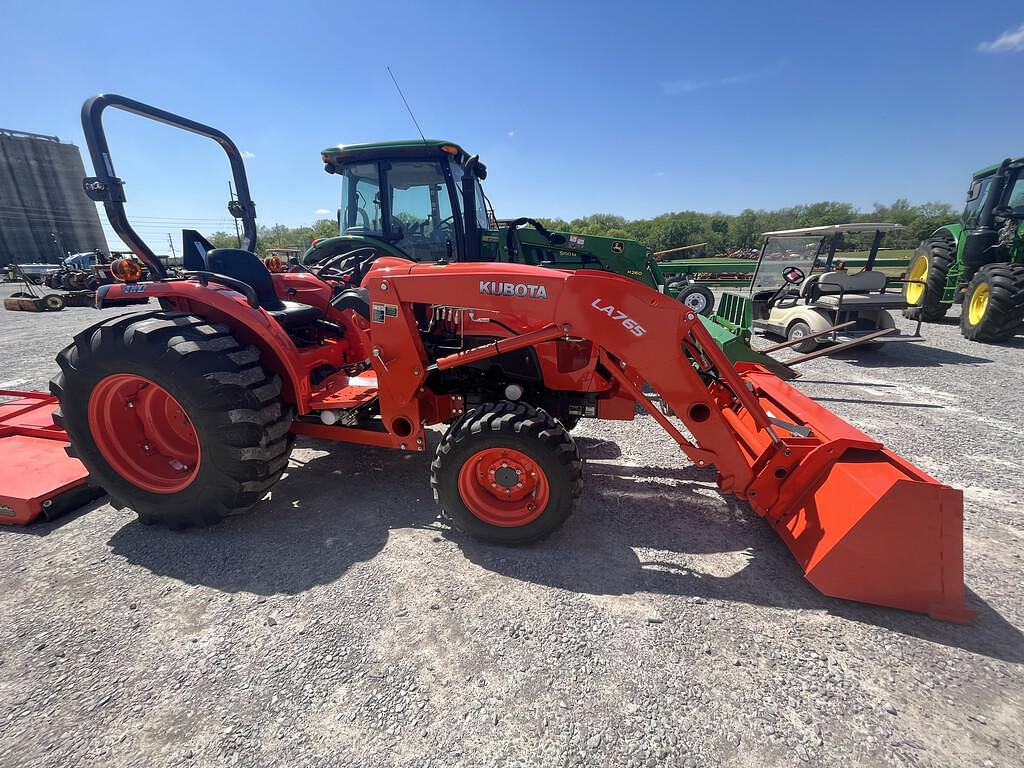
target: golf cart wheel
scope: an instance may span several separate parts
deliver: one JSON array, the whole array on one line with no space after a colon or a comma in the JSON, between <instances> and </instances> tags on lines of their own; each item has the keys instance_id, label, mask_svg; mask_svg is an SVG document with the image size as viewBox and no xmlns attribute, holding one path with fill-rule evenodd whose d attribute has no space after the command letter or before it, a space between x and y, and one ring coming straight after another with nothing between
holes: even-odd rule
<instances>
[{"instance_id":1,"label":"golf cart wheel","mask_svg":"<svg viewBox=\"0 0 1024 768\"><path fill-rule=\"evenodd\" d=\"M963 303L961 317L961 333L967 339L981 342L996 343L1008 340L1020 330L1024 321L1024 265L1007 263L996 263L980 267L970 282Z\"/></svg>"},{"instance_id":2,"label":"golf cart wheel","mask_svg":"<svg viewBox=\"0 0 1024 768\"><path fill-rule=\"evenodd\" d=\"M679 301L699 315L708 316L712 315L715 300L714 295L710 289L703 285L689 284L681 290L677 297Z\"/></svg>"},{"instance_id":3,"label":"golf cart wheel","mask_svg":"<svg viewBox=\"0 0 1024 768\"><path fill-rule=\"evenodd\" d=\"M562 426L545 411L525 404L502 401L474 408L453 424L439 446L431 468L431 483L435 499L455 527L479 539L500 544L525 544L545 538L562 526L571 514L582 489L582 464L575 443Z\"/></svg>"},{"instance_id":4,"label":"golf cart wheel","mask_svg":"<svg viewBox=\"0 0 1024 768\"><path fill-rule=\"evenodd\" d=\"M58 294L48 294L43 297L43 303L47 311L59 311L65 308L66 303L63 297Z\"/></svg>"},{"instance_id":5,"label":"golf cart wheel","mask_svg":"<svg viewBox=\"0 0 1024 768\"><path fill-rule=\"evenodd\" d=\"M226 326L212 325L191 314L147 312L119 316L85 329L56 357L62 371L51 382L51 391L61 402L54 420L68 432L72 453L84 463L94 481L121 505L135 509L141 521L177 528L211 524L254 506L283 473L290 454L292 410L280 400L280 380L261 366L257 349L239 344Z\"/></svg>"},{"instance_id":6,"label":"golf cart wheel","mask_svg":"<svg viewBox=\"0 0 1024 768\"><path fill-rule=\"evenodd\" d=\"M949 234L930 237L917 249L908 267L907 279L925 283L907 283L904 287L904 297L910 306L904 310L904 316L911 319L920 319L925 322L936 322L945 316L950 305L942 302L948 274L956 259L956 243Z\"/></svg>"},{"instance_id":7,"label":"golf cart wheel","mask_svg":"<svg viewBox=\"0 0 1024 768\"><path fill-rule=\"evenodd\" d=\"M797 320L790 325L787 330L787 341L796 342L791 348L795 351L801 353L808 353L813 351L817 348L818 344L817 340L811 336L812 331L809 325L803 321Z\"/></svg>"}]
</instances>

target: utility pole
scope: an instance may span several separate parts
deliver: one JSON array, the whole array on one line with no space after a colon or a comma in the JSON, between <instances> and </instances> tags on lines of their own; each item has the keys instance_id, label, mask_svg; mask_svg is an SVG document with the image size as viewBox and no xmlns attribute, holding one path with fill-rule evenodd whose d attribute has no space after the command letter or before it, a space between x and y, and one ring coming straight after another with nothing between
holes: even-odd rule
<instances>
[{"instance_id":1,"label":"utility pole","mask_svg":"<svg viewBox=\"0 0 1024 768\"><path fill-rule=\"evenodd\" d=\"M236 233L237 247L241 249L241 237L238 219L233 217ZM229 179L228 183L230 196L230 201L235 201L237 198L231 181Z\"/></svg>"},{"instance_id":2,"label":"utility pole","mask_svg":"<svg viewBox=\"0 0 1024 768\"><path fill-rule=\"evenodd\" d=\"M167 233L167 237L170 249L171 249L172 256L176 261L176 254L172 237L170 233Z\"/></svg>"}]
</instances>

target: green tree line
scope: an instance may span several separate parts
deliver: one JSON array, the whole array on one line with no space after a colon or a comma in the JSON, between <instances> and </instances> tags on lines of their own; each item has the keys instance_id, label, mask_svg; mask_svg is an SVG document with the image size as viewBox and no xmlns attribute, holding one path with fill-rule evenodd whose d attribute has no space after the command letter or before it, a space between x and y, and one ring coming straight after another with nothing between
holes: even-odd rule
<instances>
[{"instance_id":1,"label":"green tree line","mask_svg":"<svg viewBox=\"0 0 1024 768\"><path fill-rule=\"evenodd\" d=\"M890 205L876 203L870 212L862 212L849 203L827 201L772 210L746 209L737 215L691 211L664 213L649 219L630 220L614 214L596 214L567 221L563 219L540 219L549 229L580 234L593 234L637 240L656 251L665 250L707 242L706 248L692 251L692 255L717 255L740 249L759 248L761 232L853 222L891 222L901 224L906 228L887 238L886 246L892 248L913 248L938 227L958 219L958 213L947 203L912 205L905 199L899 199Z\"/></svg>"},{"instance_id":2,"label":"green tree line","mask_svg":"<svg viewBox=\"0 0 1024 768\"><path fill-rule=\"evenodd\" d=\"M687 211L664 213L648 219L628 219L615 214L594 214L569 221L558 218L540 218L549 229L580 234L602 235L636 240L656 251L708 242L705 248L692 251L690 255L714 255L760 246L760 233L767 231L862 221L881 221L901 224L906 228L886 239L886 246L892 248L912 248L941 225L957 220L959 214L947 203L930 203L911 205L906 199L899 199L890 205L876 204L870 212L862 212L849 203L827 201L772 210L746 209L738 214L710 213ZM304 251L316 239L337 235L337 222L330 219L321 219L308 226L292 228L280 224L258 227L258 251L262 256L268 249L295 248ZM216 247L235 247L237 242L235 233L217 232L210 239Z\"/></svg>"}]
</instances>

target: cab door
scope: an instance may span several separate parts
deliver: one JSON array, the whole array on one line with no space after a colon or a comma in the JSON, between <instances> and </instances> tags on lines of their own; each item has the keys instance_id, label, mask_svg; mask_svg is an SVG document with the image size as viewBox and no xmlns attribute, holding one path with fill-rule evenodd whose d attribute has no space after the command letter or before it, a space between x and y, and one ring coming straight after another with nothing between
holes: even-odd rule
<instances>
[{"instance_id":1,"label":"cab door","mask_svg":"<svg viewBox=\"0 0 1024 768\"><path fill-rule=\"evenodd\" d=\"M457 260L461 257L462 227L456 203L453 199L450 171L446 160L418 159L414 160L397 160L384 164L388 197L389 234L386 238L416 262L431 262Z\"/></svg>"}]
</instances>

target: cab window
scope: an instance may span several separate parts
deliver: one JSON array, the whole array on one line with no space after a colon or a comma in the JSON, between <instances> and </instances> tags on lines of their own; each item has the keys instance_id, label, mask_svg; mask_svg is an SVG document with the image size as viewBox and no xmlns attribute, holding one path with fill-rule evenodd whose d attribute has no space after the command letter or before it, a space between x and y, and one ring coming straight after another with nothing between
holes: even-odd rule
<instances>
[{"instance_id":1,"label":"cab window","mask_svg":"<svg viewBox=\"0 0 1024 768\"><path fill-rule=\"evenodd\" d=\"M457 241L455 219L447 183L441 164L435 161L401 161L392 163L388 172L388 185L391 191L390 210L392 235L397 246L415 261L438 261L448 258Z\"/></svg>"},{"instance_id":2,"label":"cab window","mask_svg":"<svg viewBox=\"0 0 1024 768\"><path fill-rule=\"evenodd\" d=\"M990 177L974 181L968 192L966 205L962 217L962 226L966 229L976 229L980 224L980 218L993 183L994 177Z\"/></svg>"},{"instance_id":3,"label":"cab window","mask_svg":"<svg viewBox=\"0 0 1024 768\"><path fill-rule=\"evenodd\" d=\"M1011 189L1007 198L1007 204L1014 209L1017 214L1024 213L1024 173L1020 173L1015 181Z\"/></svg>"},{"instance_id":4,"label":"cab window","mask_svg":"<svg viewBox=\"0 0 1024 768\"><path fill-rule=\"evenodd\" d=\"M346 166L342 172L343 179L340 224L340 234L365 235L369 234L382 235L382 218L379 175L376 163L363 163Z\"/></svg>"}]
</instances>

